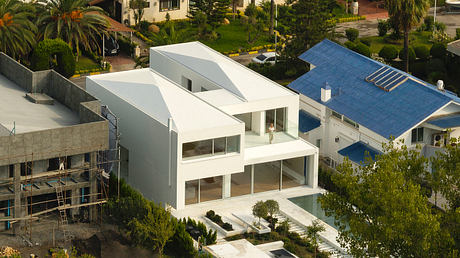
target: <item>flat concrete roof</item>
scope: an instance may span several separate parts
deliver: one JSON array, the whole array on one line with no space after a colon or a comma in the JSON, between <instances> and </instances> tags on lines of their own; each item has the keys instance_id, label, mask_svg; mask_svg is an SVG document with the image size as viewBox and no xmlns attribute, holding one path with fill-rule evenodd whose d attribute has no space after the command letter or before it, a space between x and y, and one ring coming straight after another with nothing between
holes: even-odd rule
<instances>
[{"instance_id":1,"label":"flat concrete roof","mask_svg":"<svg viewBox=\"0 0 460 258\"><path fill-rule=\"evenodd\" d=\"M239 240L234 240L234 241L207 246L208 250L210 250L213 255L220 258L241 257L252 258L256 257L260 258L265 257L269 258L270 256L255 246L245 239L241 239Z\"/></svg>"},{"instance_id":2,"label":"flat concrete roof","mask_svg":"<svg viewBox=\"0 0 460 258\"><path fill-rule=\"evenodd\" d=\"M1 125L8 130L11 131L15 125L16 134L42 130L52 129L79 124L79 116L63 105L54 100L54 105L35 104L28 100L25 96L27 92L16 84L0 74L0 125Z\"/></svg>"}]
</instances>

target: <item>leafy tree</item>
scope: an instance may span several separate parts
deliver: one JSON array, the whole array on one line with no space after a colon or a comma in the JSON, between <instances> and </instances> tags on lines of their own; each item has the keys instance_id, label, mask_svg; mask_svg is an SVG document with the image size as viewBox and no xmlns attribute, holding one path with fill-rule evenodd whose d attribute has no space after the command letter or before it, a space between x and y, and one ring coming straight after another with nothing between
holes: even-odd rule
<instances>
[{"instance_id":1,"label":"leafy tree","mask_svg":"<svg viewBox=\"0 0 460 258\"><path fill-rule=\"evenodd\" d=\"M416 154L417 150L408 150L404 146L399 149L394 148L392 142L384 148L384 154L377 156L375 163L369 158L361 167L354 169L348 159L338 167L339 173L334 174L333 179L334 183L342 187L340 193L329 193L319 199L327 215L334 215L339 224L339 241L343 247L347 247L352 255L360 257L366 256L393 257L417 257L440 256L439 245L445 241L442 237L438 215L432 214L426 197L421 193L419 184L413 183L421 178L426 171L424 158ZM347 221L350 228L345 227Z\"/></svg>"},{"instance_id":2,"label":"leafy tree","mask_svg":"<svg viewBox=\"0 0 460 258\"><path fill-rule=\"evenodd\" d=\"M279 205L277 201L273 200L268 200L264 202L267 208L267 212L269 216L271 227L273 229L275 229L276 224L277 220L278 219L274 218L274 215L279 212Z\"/></svg>"},{"instance_id":3,"label":"leafy tree","mask_svg":"<svg viewBox=\"0 0 460 258\"><path fill-rule=\"evenodd\" d=\"M319 232L321 232L325 230L325 228L321 223L319 219L317 219L312 222L312 225L308 226L307 227L307 235L308 237L312 242L314 249L314 257L316 257L318 246L318 236Z\"/></svg>"},{"instance_id":4,"label":"leafy tree","mask_svg":"<svg viewBox=\"0 0 460 258\"><path fill-rule=\"evenodd\" d=\"M268 213L267 205L263 201L259 201L253 206L252 211L253 215L259 218L258 224L260 227L260 222L261 218L266 217Z\"/></svg>"},{"instance_id":5,"label":"leafy tree","mask_svg":"<svg viewBox=\"0 0 460 258\"><path fill-rule=\"evenodd\" d=\"M296 60L299 55L311 47L325 38L331 35L335 25L331 20L332 16L330 8L330 3L333 0L295 0L292 2L293 16L288 16L291 21L283 23L291 24L292 28L292 39L286 42L286 46L284 50L284 55L291 59Z\"/></svg>"},{"instance_id":6,"label":"leafy tree","mask_svg":"<svg viewBox=\"0 0 460 258\"><path fill-rule=\"evenodd\" d=\"M407 0L403 1L399 0L385 0L385 5L391 20L397 24L400 30L404 31L404 45L405 57L408 57L409 41L409 33L412 28L421 22L421 21L426 14L429 7L429 0ZM405 58L405 71L408 72L409 70L409 58Z\"/></svg>"},{"instance_id":7,"label":"leafy tree","mask_svg":"<svg viewBox=\"0 0 460 258\"><path fill-rule=\"evenodd\" d=\"M0 0L0 52L4 52L8 55L14 58L27 55L30 51L35 43L35 34L37 31L36 27L30 20L33 14L33 10L29 5L16 0Z\"/></svg>"},{"instance_id":8,"label":"leafy tree","mask_svg":"<svg viewBox=\"0 0 460 258\"><path fill-rule=\"evenodd\" d=\"M175 25L175 23L169 21L160 29L159 33L153 33L151 38L154 43L156 46L173 44L180 43L185 41L188 34L188 30L184 29L176 30Z\"/></svg>"},{"instance_id":9,"label":"leafy tree","mask_svg":"<svg viewBox=\"0 0 460 258\"><path fill-rule=\"evenodd\" d=\"M189 12L187 16L191 19L193 24L199 27L201 26L201 32L207 35L211 32L216 30L222 23L225 17L227 11L230 4L230 0L197 0L190 3ZM211 30L203 29L203 22L211 27Z\"/></svg>"},{"instance_id":10,"label":"leafy tree","mask_svg":"<svg viewBox=\"0 0 460 258\"><path fill-rule=\"evenodd\" d=\"M130 9L132 9L134 14L135 24L136 27L139 27L138 26L142 20L144 14L144 10L147 6L148 8L148 2L145 0L130 0L129 5Z\"/></svg>"},{"instance_id":11,"label":"leafy tree","mask_svg":"<svg viewBox=\"0 0 460 258\"><path fill-rule=\"evenodd\" d=\"M270 3L270 21L269 34L270 36L273 35L274 28L274 24L275 6L274 0L271 0Z\"/></svg>"},{"instance_id":12,"label":"leafy tree","mask_svg":"<svg viewBox=\"0 0 460 258\"><path fill-rule=\"evenodd\" d=\"M78 57L80 53L79 48L81 44L87 50L91 50L98 49L102 34L107 34L109 24L106 18L102 16L103 10L95 6L88 6L86 0L39 0L38 4L40 13L37 23L39 27L40 37L53 39L58 37L66 42L77 52Z\"/></svg>"},{"instance_id":13,"label":"leafy tree","mask_svg":"<svg viewBox=\"0 0 460 258\"><path fill-rule=\"evenodd\" d=\"M53 68L59 73L65 77L70 78L75 72L75 68L76 66L74 57L72 51L70 47L67 43L60 39L46 39L39 42L32 52L31 61L31 69L35 71L46 70L54 67L50 67L50 59L54 56L56 56L56 60L57 66Z\"/></svg>"}]
</instances>

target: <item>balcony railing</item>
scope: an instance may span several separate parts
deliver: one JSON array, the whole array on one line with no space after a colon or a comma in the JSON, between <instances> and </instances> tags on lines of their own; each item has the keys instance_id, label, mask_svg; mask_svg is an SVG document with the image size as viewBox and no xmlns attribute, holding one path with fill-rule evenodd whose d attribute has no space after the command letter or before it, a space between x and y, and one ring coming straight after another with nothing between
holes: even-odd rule
<instances>
[{"instance_id":1,"label":"balcony railing","mask_svg":"<svg viewBox=\"0 0 460 258\"><path fill-rule=\"evenodd\" d=\"M298 139L298 124L291 122L286 124L285 130L279 131L275 131L273 134L273 139L271 144L275 144L280 143L291 141ZM269 132L266 129L265 132L261 135L253 131L246 131L245 136L245 148L249 148L254 147L270 144Z\"/></svg>"}]
</instances>

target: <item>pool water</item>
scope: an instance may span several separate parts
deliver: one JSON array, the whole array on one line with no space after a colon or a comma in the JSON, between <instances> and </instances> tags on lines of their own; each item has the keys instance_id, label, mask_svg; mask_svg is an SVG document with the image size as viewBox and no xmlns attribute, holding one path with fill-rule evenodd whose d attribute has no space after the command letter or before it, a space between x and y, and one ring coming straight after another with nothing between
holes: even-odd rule
<instances>
[{"instance_id":1,"label":"pool water","mask_svg":"<svg viewBox=\"0 0 460 258\"><path fill-rule=\"evenodd\" d=\"M290 201L310 213L316 217L321 220L338 230L338 226L334 225L335 220L333 216L326 216L325 211L322 209L321 205L318 200L318 196L319 197L323 195L319 193L318 194L302 196L287 199Z\"/></svg>"}]
</instances>

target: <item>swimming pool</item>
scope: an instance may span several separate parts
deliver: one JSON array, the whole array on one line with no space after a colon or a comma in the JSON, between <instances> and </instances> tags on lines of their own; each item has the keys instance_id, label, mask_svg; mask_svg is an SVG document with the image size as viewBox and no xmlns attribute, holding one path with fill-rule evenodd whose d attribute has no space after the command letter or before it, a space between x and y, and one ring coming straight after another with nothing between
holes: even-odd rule
<instances>
[{"instance_id":1,"label":"swimming pool","mask_svg":"<svg viewBox=\"0 0 460 258\"><path fill-rule=\"evenodd\" d=\"M323 194L319 193L318 194L308 195L291 198L287 199L316 217L321 220L338 230L338 226L334 225L335 220L333 216L326 216L325 212L322 208L320 203L318 201L318 197L323 196L321 195Z\"/></svg>"}]
</instances>

